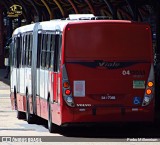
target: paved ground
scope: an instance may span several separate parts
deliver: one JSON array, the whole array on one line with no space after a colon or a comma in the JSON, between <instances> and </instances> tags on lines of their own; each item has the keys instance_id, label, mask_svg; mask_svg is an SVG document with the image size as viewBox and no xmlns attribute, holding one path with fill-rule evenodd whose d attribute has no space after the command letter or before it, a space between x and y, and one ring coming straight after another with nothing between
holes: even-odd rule
<instances>
[{"instance_id":1,"label":"paved ground","mask_svg":"<svg viewBox=\"0 0 160 145\"><path fill-rule=\"evenodd\" d=\"M16 111L12 110L11 109L10 97L10 92L9 79L4 79L5 71L6 70L0 70L0 117L1 115L0 124L0 136L5 135L11 136L16 135L16 136L21 135L21 136L24 135L24 136L28 135L39 136L39 135L43 136L50 136L53 135L49 133L47 128L34 124L29 125L25 120L18 120L16 117ZM16 133L16 134L13 133L17 132Z\"/></svg>"}]
</instances>

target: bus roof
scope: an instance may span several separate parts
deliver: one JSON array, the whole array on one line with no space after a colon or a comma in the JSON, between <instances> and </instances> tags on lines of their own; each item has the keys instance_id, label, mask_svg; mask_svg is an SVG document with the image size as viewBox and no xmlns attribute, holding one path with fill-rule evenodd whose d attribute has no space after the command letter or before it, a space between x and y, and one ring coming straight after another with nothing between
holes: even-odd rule
<instances>
[{"instance_id":1,"label":"bus roof","mask_svg":"<svg viewBox=\"0 0 160 145\"><path fill-rule=\"evenodd\" d=\"M103 22L108 23L132 23L137 24L135 23L139 24L138 22L134 22L127 20L66 20L56 19L58 20L53 20L41 22L36 23L23 26L16 29L15 30L13 33L13 35L16 35L22 33L31 32L33 31L35 26L38 26L38 30L51 31L60 30L58 31L63 31L64 27L68 24L72 23L73 24L88 23L95 23L99 22L99 23Z\"/></svg>"},{"instance_id":2,"label":"bus roof","mask_svg":"<svg viewBox=\"0 0 160 145\"><path fill-rule=\"evenodd\" d=\"M50 30L55 31L53 30L58 30L62 31L64 27L68 22L69 21L55 20L51 21L53 20L49 21L46 21L32 24L23 26L16 29L15 30L13 33L13 35L16 35L20 33L30 32L33 31L35 26L37 25L39 30Z\"/></svg>"}]
</instances>

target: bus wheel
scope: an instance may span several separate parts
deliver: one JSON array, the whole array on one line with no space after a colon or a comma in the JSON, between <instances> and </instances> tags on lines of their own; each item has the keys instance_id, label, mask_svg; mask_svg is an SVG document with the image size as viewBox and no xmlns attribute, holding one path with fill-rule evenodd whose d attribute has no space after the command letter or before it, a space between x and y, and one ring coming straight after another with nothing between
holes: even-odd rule
<instances>
[{"instance_id":1,"label":"bus wheel","mask_svg":"<svg viewBox=\"0 0 160 145\"><path fill-rule=\"evenodd\" d=\"M16 91L16 87L14 85L14 101L15 109L17 113L17 118L20 119L24 119L25 117L24 113L20 111L18 111L17 102Z\"/></svg>"},{"instance_id":2,"label":"bus wheel","mask_svg":"<svg viewBox=\"0 0 160 145\"><path fill-rule=\"evenodd\" d=\"M17 110L17 118L20 119L25 119L25 113Z\"/></svg>"},{"instance_id":3,"label":"bus wheel","mask_svg":"<svg viewBox=\"0 0 160 145\"><path fill-rule=\"evenodd\" d=\"M28 123L29 124L33 123L33 119L31 114L30 113L29 99L28 92L26 95L26 120Z\"/></svg>"},{"instance_id":4,"label":"bus wheel","mask_svg":"<svg viewBox=\"0 0 160 145\"><path fill-rule=\"evenodd\" d=\"M14 87L14 104L15 110L17 110L18 112L17 103L16 90L16 89L15 85Z\"/></svg>"},{"instance_id":5,"label":"bus wheel","mask_svg":"<svg viewBox=\"0 0 160 145\"><path fill-rule=\"evenodd\" d=\"M53 123L52 122L52 116L51 105L50 100L49 98L48 107L48 129L50 133L56 133L58 130L59 129L57 125Z\"/></svg>"}]
</instances>

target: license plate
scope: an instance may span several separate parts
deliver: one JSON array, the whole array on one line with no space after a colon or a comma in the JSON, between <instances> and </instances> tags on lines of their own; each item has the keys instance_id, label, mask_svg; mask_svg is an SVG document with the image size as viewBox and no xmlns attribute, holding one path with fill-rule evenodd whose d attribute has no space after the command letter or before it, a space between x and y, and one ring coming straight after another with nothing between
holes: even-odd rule
<instances>
[{"instance_id":1,"label":"license plate","mask_svg":"<svg viewBox=\"0 0 160 145\"><path fill-rule=\"evenodd\" d=\"M116 96L112 95L102 95L101 98L101 100L116 100Z\"/></svg>"}]
</instances>

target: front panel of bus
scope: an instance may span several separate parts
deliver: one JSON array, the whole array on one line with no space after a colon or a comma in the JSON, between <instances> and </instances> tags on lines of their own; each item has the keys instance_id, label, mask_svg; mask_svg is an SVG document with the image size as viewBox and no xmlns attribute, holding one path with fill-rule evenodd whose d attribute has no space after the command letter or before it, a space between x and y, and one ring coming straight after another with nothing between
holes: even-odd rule
<instances>
[{"instance_id":1,"label":"front panel of bus","mask_svg":"<svg viewBox=\"0 0 160 145\"><path fill-rule=\"evenodd\" d=\"M105 122L148 121L153 121L154 113L154 78L152 46L150 29L148 25L128 22L100 21L92 21L86 22L72 23L68 24L65 30L64 49L64 60L62 81L64 105L62 109L62 123L71 122ZM67 114L63 117L63 110Z\"/></svg>"}]
</instances>

